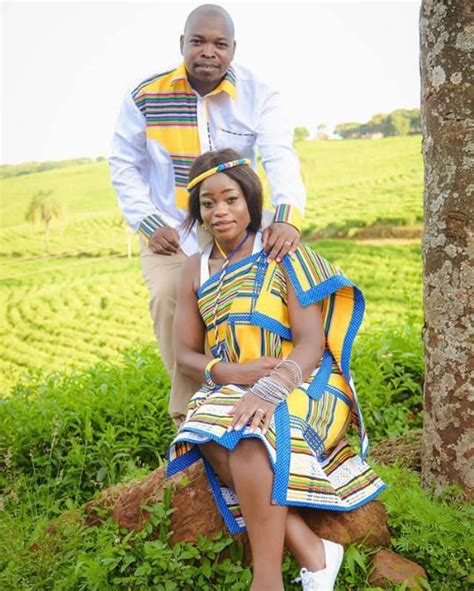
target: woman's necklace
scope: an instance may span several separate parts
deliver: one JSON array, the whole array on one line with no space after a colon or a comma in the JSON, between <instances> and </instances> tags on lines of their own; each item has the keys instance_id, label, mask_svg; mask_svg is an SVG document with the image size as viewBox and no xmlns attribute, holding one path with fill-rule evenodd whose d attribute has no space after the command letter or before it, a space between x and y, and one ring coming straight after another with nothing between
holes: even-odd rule
<instances>
[{"instance_id":1,"label":"woman's necklace","mask_svg":"<svg viewBox=\"0 0 474 591\"><path fill-rule=\"evenodd\" d=\"M215 238L214 241L219 251L224 258L224 262L222 266L215 301L213 315L213 319L215 339L217 352L217 356L223 359L225 339L220 340L217 318L219 309L219 303L222 288L226 277L227 269L232 258L244 245L251 233L247 232L245 236L236 248L235 248L228 254L225 253Z\"/></svg>"}]
</instances>

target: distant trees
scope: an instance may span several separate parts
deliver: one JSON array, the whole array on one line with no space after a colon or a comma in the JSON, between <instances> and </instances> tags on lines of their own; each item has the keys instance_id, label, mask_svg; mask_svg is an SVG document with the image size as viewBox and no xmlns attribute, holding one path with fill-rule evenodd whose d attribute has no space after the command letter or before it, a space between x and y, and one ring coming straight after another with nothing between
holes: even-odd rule
<instances>
[{"instance_id":1,"label":"distant trees","mask_svg":"<svg viewBox=\"0 0 474 591\"><path fill-rule=\"evenodd\" d=\"M50 226L53 220L59 221L63 221L65 217L65 210L61 203L51 196L52 190L47 191L39 191L33 196L25 216L26 221L30 222L37 227L42 222L44 225L44 242L46 254L49 252L49 240Z\"/></svg>"},{"instance_id":2,"label":"distant trees","mask_svg":"<svg viewBox=\"0 0 474 591\"><path fill-rule=\"evenodd\" d=\"M309 133L308 129L305 127L296 127L294 130L294 135L293 139L294 143L304 140L308 139L310 134Z\"/></svg>"},{"instance_id":3,"label":"distant trees","mask_svg":"<svg viewBox=\"0 0 474 591\"><path fill-rule=\"evenodd\" d=\"M417 134L421 133L421 121L419 109L398 109L389 114L379 113L375 115L366 123L352 122L344 122L337 125L334 130L334 133L345 139L353 138L396 136L405 136L411 134Z\"/></svg>"},{"instance_id":4,"label":"distant trees","mask_svg":"<svg viewBox=\"0 0 474 591\"><path fill-rule=\"evenodd\" d=\"M12 177L20 176L52 170L60 168L64 168L75 165L79 166L92 163L94 159L87 157L82 157L78 158L59 161L29 162L11 165L10 164L0 165L0 179Z\"/></svg>"}]
</instances>

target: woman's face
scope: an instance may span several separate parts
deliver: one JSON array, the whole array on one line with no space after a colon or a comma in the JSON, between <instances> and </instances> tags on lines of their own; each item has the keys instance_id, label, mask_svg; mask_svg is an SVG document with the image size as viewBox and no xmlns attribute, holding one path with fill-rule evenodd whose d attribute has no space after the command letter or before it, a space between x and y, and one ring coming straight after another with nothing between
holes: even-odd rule
<instances>
[{"instance_id":1,"label":"woman's face","mask_svg":"<svg viewBox=\"0 0 474 591\"><path fill-rule=\"evenodd\" d=\"M251 221L245 197L239 184L224 173L218 173L211 176L202 182L199 199L200 203L200 212L203 222L209 231L217 240L230 241L242 239Z\"/></svg>"}]
</instances>

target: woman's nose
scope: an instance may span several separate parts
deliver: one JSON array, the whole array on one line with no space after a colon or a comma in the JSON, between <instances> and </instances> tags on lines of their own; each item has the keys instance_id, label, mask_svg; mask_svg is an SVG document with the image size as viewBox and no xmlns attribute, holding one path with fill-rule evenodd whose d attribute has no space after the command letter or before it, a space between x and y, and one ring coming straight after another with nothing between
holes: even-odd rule
<instances>
[{"instance_id":1,"label":"woman's nose","mask_svg":"<svg viewBox=\"0 0 474 591\"><path fill-rule=\"evenodd\" d=\"M224 202L220 202L222 203L218 203L215 208L215 215L222 216L222 215L226 215L228 212L228 208L226 203Z\"/></svg>"}]
</instances>

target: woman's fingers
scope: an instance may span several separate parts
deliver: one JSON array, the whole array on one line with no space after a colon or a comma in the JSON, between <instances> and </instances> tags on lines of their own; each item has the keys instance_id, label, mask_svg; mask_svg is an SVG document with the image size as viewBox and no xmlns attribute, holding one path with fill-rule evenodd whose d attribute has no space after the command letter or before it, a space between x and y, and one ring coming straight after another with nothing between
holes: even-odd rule
<instances>
[{"instance_id":1,"label":"woman's fingers","mask_svg":"<svg viewBox=\"0 0 474 591\"><path fill-rule=\"evenodd\" d=\"M243 399L227 412L230 414L235 414L227 430L229 432L242 429L250 422L249 432L254 432L260 427L264 434L269 428L275 407L273 404L257 400L253 401L249 404L250 401Z\"/></svg>"},{"instance_id":2,"label":"woman's fingers","mask_svg":"<svg viewBox=\"0 0 474 591\"><path fill-rule=\"evenodd\" d=\"M251 432L255 432L260 425L265 416L266 412L263 408L257 408L254 412L252 421L250 427L249 431Z\"/></svg>"},{"instance_id":3,"label":"woman's fingers","mask_svg":"<svg viewBox=\"0 0 474 591\"><path fill-rule=\"evenodd\" d=\"M268 430L270 426L271 421L273 414L273 412L270 412L265 415L265 416L262 427L262 434L265 435Z\"/></svg>"}]
</instances>

